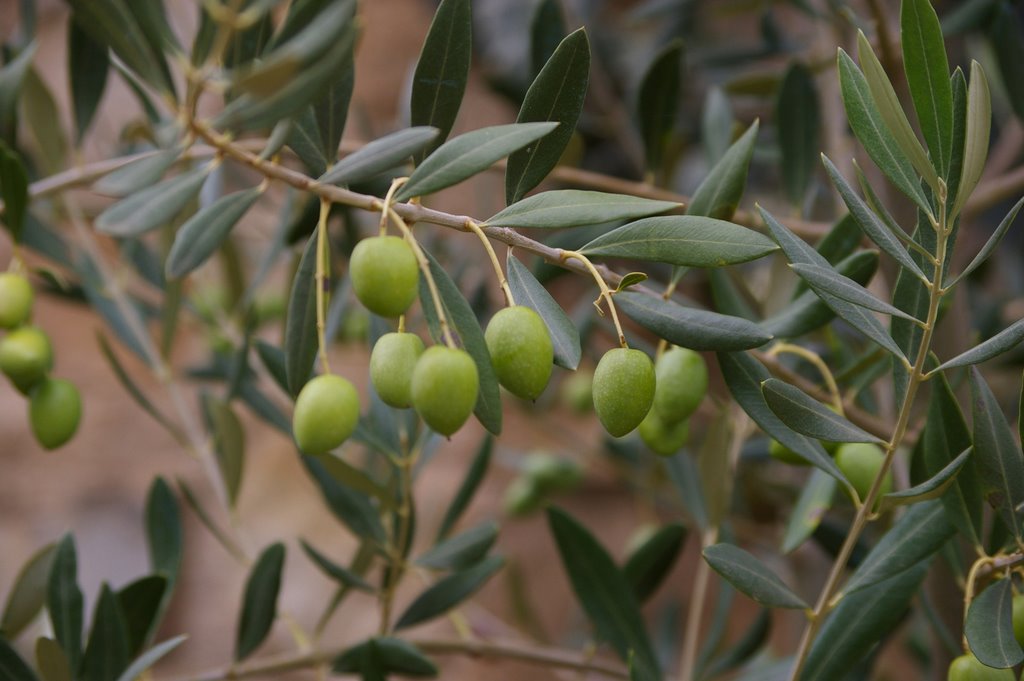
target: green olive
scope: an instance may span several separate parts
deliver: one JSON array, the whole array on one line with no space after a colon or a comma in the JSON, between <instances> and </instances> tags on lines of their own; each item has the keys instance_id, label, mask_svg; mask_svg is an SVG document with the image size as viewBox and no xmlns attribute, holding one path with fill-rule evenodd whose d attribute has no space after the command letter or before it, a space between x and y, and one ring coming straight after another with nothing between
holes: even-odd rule
<instances>
[{"instance_id":1,"label":"green olive","mask_svg":"<svg viewBox=\"0 0 1024 681\"><path fill-rule=\"evenodd\" d=\"M971 653L967 653L951 661L947 677L948 681L1014 681L1013 669L997 669L984 665Z\"/></svg>"},{"instance_id":2,"label":"green olive","mask_svg":"<svg viewBox=\"0 0 1024 681\"><path fill-rule=\"evenodd\" d=\"M351 382L340 376L328 374L315 377L304 385L296 400L292 423L294 436L299 449L308 455L320 455L340 446L354 431L358 422L360 408L358 392Z\"/></svg>"},{"instance_id":3,"label":"green olive","mask_svg":"<svg viewBox=\"0 0 1024 681\"><path fill-rule=\"evenodd\" d=\"M593 373L590 369L580 368L565 378L560 387L560 397L566 406L579 413L585 413L593 410L593 397L592 393L593 381Z\"/></svg>"},{"instance_id":4,"label":"green olive","mask_svg":"<svg viewBox=\"0 0 1024 681\"><path fill-rule=\"evenodd\" d=\"M26 323L31 316L34 294L30 283L24 276L11 272L0 273L0 328L13 329Z\"/></svg>"},{"instance_id":5,"label":"green olive","mask_svg":"<svg viewBox=\"0 0 1024 681\"><path fill-rule=\"evenodd\" d=\"M0 341L0 371L6 374L19 391L27 395L32 388L44 379L53 366L53 352L48 336L40 328L25 326L12 331Z\"/></svg>"},{"instance_id":6,"label":"green olive","mask_svg":"<svg viewBox=\"0 0 1024 681\"><path fill-rule=\"evenodd\" d=\"M773 458L777 460L791 465L806 466L810 465L810 463L788 447L776 440L772 439L769 448L769 455Z\"/></svg>"},{"instance_id":7,"label":"green olive","mask_svg":"<svg viewBox=\"0 0 1024 681\"><path fill-rule=\"evenodd\" d=\"M1012 621L1015 638L1020 645L1024 648L1024 594L1016 594L1012 601Z\"/></svg>"},{"instance_id":8,"label":"green olive","mask_svg":"<svg viewBox=\"0 0 1024 681\"><path fill-rule=\"evenodd\" d=\"M32 392L29 404L29 418L32 431L40 445L49 450L56 449L70 440L76 432L81 418L82 407L80 393L72 382L62 379L47 379L36 387Z\"/></svg>"},{"instance_id":9,"label":"green olive","mask_svg":"<svg viewBox=\"0 0 1024 681\"><path fill-rule=\"evenodd\" d=\"M417 297L419 272L417 261L412 249L406 241L397 236L383 236L363 239L354 248L350 261L350 275L355 294L365 307L375 314L386 317L396 317L404 313Z\"/></svg>"},{"instance_id":10,"label":"green olive","mask_svg":"<svg viewBox=\"0 0 1024 681\"><path fill-rule=\"evenodd\" d=\"M511 306L497 312L486 327L485 340L495 372L501 385L518 397L534 401L544 390L552 373L553 347L549 332L545 323L533 309L523 306Z\"/></svg>"},{"instance_id":11,"label":"green olive","mask_svg":"<svg viewBox=\"0 0 1024 681\"><path fill-rule=\"evenodd\" d=\"M653 407L638 427L639 434L644 443L654 452L662 456L671 456L677 453L689 440L689 420L684 420L670 425L663 422L657 411Z\"/></svg>"},{"instance_id":12,"label":"green olive","mask_svg":"<svg viewBox=\"0 0 1024 681\"><path fill-rule=\"evenodd\" d=\"M880 470L884 459L884 453L879 447L870 443L844 443L838 447L835 456L835 462L854 488L862 502L866 498L876 476ZM893 477L890 469L883 480L879 494L879 498L893 490Z\"/></svg>"},{"instance_id":13,"label":"green olive","mask_svg":"<svg viewBox=\"0 0 1024 681\"><path fill-rule=\"evenodd\" d=\"M674 424L689 418L696 410L707 393L708 387L708 370L703 357L698 353L687 348L673 347L659 357L655 365L657 385L653 406L664 424Z\"/></svg>"},{"instance_id":14,"label":"green olive","mask_svg":"<svg viewBox=\"0 0 1024 681\"><path fill-rule=\"evenodd\" d=\"M412 375L417 362L424 351L424 345L420 337L411 333L393 333L386 333L378 339L372 351L370 361L370 376L373 386L384 403L396 408L406 408L412 405L411 386Z\"/></svg>"},{"instance_id":15,"label":"green olive","mask_svg":"<svg viewBox=\"0 0 1024 681\"><path fill-rule=\"evenodd\" d=\"M594 373L593 388L593 398L595 410L605 430L614 437L624 436L636 428L643 420L651 408L656 390L656 379L654 365L646 354L637 349L616 348L604 353Z\"/></svg>"},{"instance_id":16,"label":"green olive","mask_svg":"<svg viewBox=\"0 0 1024 681\"><path fill-rule=\"evenodd\" d=\"M583 479L583 471L577 463L570 459L555 456L549 453L541 451L536 451L528 454L523 462L523 475L531 480L544 493L569 490L577 486Z\"/></svg>"},{"instance_id":17,"label":"green olive","mask_svg":"<svg viewBox=\"0 0 1024 681\"><path fill-rule=\"evenodd\" d=\"M411 381L412 405L423 420L433 430L445 436L451 436L466 422L475 407L479 388L478 370L472 357L465 350L433 345L423 353L414 368Z\"/></svg>"},{"instance_id":18,"label":"green olive","mask_svg":"<svg viewBox=\"0 0 1024 681\"><path fill-rule=\"evenodd\" d=\"M514 517L521 517L529 514L539 509L543 502L544 496L533 480L525 476L519 476L512 481L510 485L506 488L502 503L504 511L507 515Z\"/></svg>"}]
</instances>

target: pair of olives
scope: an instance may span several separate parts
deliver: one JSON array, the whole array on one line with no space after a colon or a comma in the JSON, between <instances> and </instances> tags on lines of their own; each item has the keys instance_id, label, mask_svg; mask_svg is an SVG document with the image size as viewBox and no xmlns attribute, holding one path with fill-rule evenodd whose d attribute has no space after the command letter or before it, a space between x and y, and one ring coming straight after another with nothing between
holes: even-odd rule
<instances>
[{"instance_id":1,"label":"pair of olives","mask_svg":"<svg viewBox=\"0 0 1024 681\"><path fill-rule=\"evenodd\" d=\"M656 385L653 406L639 426L640 437L651 450L662 456L674 456L689 440L689 417L696 411L708 390L708 373L706 363L700 354L687 348L673 347L662 354L655 363Z\"/></svg>"},{"instance_id":2,"label":"pair of olives","mask_svg":"<svg viewBox=\"0 0 1024 681\"><path fill-rule=\"evenodd\" d=\"M81 416L81 396L71 381L49 377L53 364L53 349L47 334L38 327L27 325L31 318L34 296L31 285L25 277L13 272L0 273L0 327L9 331L0 341L0 369L20 393L29 397L29 419L32 432L40 445L49 450L60 447L71 439L77 430Z\"/></svg>"}]
</instances>

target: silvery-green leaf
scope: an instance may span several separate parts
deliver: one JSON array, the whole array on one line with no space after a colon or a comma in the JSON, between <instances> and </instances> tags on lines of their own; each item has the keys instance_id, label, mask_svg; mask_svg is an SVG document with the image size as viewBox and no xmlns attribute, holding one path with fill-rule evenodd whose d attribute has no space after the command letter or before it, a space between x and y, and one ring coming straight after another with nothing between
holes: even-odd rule
<instances>
[{"instance_id":1,"label":"silvery-green leaf","mask_svg":"<svg viewBox=\"0 0 1024 681\"><path fill-rule=\"evenodd\" d=\"M983 172L988 153L991 118L991 98L985 73L978 62L972 60L970 79L967 96L967 108L963 166L959 185L950 215L954 217L958 214L977 185Z\"/></svg>"},{"instance_id":2,"label":"silvery-green leaf","mask_svg":"<svg viewBox=\"0 0 1024 681\"><path fill-rule=\"evenodd\" d=\"M959 355L941 364L935 371L940 371L956 367L979 364L1002 354L1017 346L1024 338L1024 319L1021 319L997 334Z\"/></svg>"},{"instance_id":3,"label":"silvery-green leaf","mask_svg":"<svg viewBox=\"0 0 1024 681\"><path fill-rule=\"evenodd\" d=\"M263 192L261 188L257 187L226 195L196 213L178 229L166 262L167 277L180 278L202 265L220 246L229 235L231 230L261 196Z\"/></svg>"},{"instance_id":4,"label":"silvery-green leaf","mask_svg":"<svg viewBox=\"0 0 1024 681\"><path fill-rule=\"evenodd\" d=\"M792 264L790 268L806 281L814 291L820 291L867 309L910 320L915 320L911 316L888 303L884 302L862 286L833 269L807 264Z\"/></svg>"},{"instance_id":5,"label":"silvery-green leaf","mask_svg":"<svg viewBox=\"0 0 1024 681\"><path fill-rule=\"evenodd\" d=\"M553 190L532 195L509 206L487 220L484 224L491 226L504 226L522 228L549 228L553 229L605 223L641 218L681 207L679 203L653 200L627 195L585 190Z\"/></svg>"},{"instance_id":6,"label":"silvery-green leaf","mask_svg":"<svg viewBox=\"0 0 1024 681\"><path fill-rule=\"evenodd\" d=\"M206 165L137 192L120 201L107 209L97 218L95 224L97 229L105 233L121 237L137 236L167 224L191 201L197 196L211 169L210 165Z\"/></svg>"},{"instance_id":7,"label":"silvery-green leaf","mask_svg":"<svg viewBox=\"0 0 1024 681\"><path fill-rule=\"evenodd\" d=\"M382 172L404 163L438 137L439 133L437 128L422 126L401 130L368 143L357 151L347 156L336 164L317 181L325 184L350 184L365 181Z\"/></svg>"},{"instance_id":8,"label":"silvery-green leaf","mask_svg":"<svg viewBox=\"0 0 1024 681\"><path fill-rule=\"evenodd\" d=\"M775 378L769 378L760 385L769 408L788 426L797 432L819 440L837 442L859 442L882 443L881 439L862 429L808 395L796 387Z\"/></svg>"}]
</instances>

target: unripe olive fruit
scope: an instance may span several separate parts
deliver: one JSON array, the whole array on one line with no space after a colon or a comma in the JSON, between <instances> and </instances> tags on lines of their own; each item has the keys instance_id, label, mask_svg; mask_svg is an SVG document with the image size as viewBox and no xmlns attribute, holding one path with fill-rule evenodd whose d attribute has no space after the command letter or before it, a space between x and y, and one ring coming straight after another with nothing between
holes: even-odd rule
<instances>
[{"instance_id":1,"label":"unripe olive fruit","mask_svg":"<svg viewBox=\"0 0 1024 681\"><path fill-rule=\"evenodd\" d=\"M33 301L34 297L32 287L26 278L19 274L11 272L0 273L0 328L12 329L26 323L31 315Z\"/></svg>"},{"instance_id":2,"label":"unripe olive fruit","mask_svg":"<svg viewBox=\"0 0 1024 681\"><path fill-rule=\"evenodd\" d=\"M406 408L412 405L411 384L412 375L417 362L424 351L424 345L420 337L415 334L402 332L386 333L378 339L372 351L370 361L370 377L374 388L384 403L396 408Z\"/></svg>"},{"instance_id":3,"label":"unripe olive fruit","mask_svg":"<svg viewBox=\"0 0 1024 681\"><path fill-rule=\"evenodd\" d=\"M769 448L769 454L772 458L791 465L807 466L811 464L788 447L776 440L772 439Z\"/></svg>"},{"instance_id":4,"label":"unripe olive fruit","mask_svg":"<svg viewBox=\"0 0 1024 681\"><path fill-rule=\"evenodd\" d=\"M670 425L663 422L656 410L652 408L638 427L639 434L644 443L654 452L662 456L671 456L675 454L689 441L689 420L684 420Z\"/></svg>"},{"instance_id":5,"label":"unripe olive fruit","mask_svg":"<svg viewBox=\"0 0 1024 681\"><path fill-rule=\"evenodd\" d=\"M468 419L476 404L479 387L478 371L475 362L465 350L433 345L423 353L414 368L411 381L412 405L423 420L431 429L445 436L449 436L456 432Z\"/></svg>"},{"instance_id":6,"label":"unripe olive fruit","mask_svg":"<svg viewBox=\"0 0 1024 681\"><path fill-rule=\"evenodd\" d=\"M488 323L485 333L485 340L499 383L510 392L523 399L534 400L542 393L552 373L553 347L548 329L541 317L533 309L523 306L512 306L500 310Z\"/></svg>"},{"instance_id":7,"label":"unripe olive fruit","mask_svg":"<svg viewBox=\"0 0 1024 681\"><path fill-rule=\"evenodd\" d=\"M300 450L309 455L320 455L340 446L355 430L358 420L360 407L358 393L352 383L340 376L328 374L315 377L304 385L296 400L292 421L294 437Z\"/></svg>"},{"instance_id":8,"label":"unripe olive fruit","mask_svg":"<svg viewBox=\"0 0 1024 681\"><path fill-rule=\"evenodd\" d=\"M866 498L875 478L881 467L884 460L884 453L879 447L870 443L844 443L838 447L835 456L835 462L854 488L862 501ZM878 498L892 491L893 485L892 473L890 469L882 482Z\"/></svg>"},{"instance_id":9,"label":"unripe olive fruit","mask_svg":"<svg viewBox=\"0 0 1024 681\"><path fill-rule=\"evenodd\" d=\"M47 335L39 328L26 326L13 330L0 341L0 371L7 375L18 390L25 394L45 378L53 363L52 347Z\"/></svg>"},{"instance_id":10,"label":"unripe olive fruit","mask_svg":"<svg viewBox=\"0 0 1024 681\"><path fill-rule=\"evenodd\" d=\"M528 454L523 464L523 475L531 480L541 492L565 491L575 487L583 480L583 471L577 463L570 459L555 456L546 452L539 451Z\"/></svg>"},{"instance_id":11,"label":"unripe olive fruit","mask_svg":"<svg viewBox=\"0 0 1024 681\"><path fill-rule=\"evenodd\" d=\"M82 408L80 394L74 384L64 379L47 379L36 387L32 392L29 405L30 425L35 436L40 445L49 450L57 448L69 441L75 433L79 424Z\"/></svg>"},{"instance_id":12,"label":"unripe olive fruit","mask_svg":"<svg viewBox=\"0 0 1024 681\"><path fill-rule=\"evenodd\" d=\"M1013 669L997 669L983 665L972 653L967 653L951 661L947 677L948 681L1014 681Z\"/></svg>"},{"instance_id":13,"label":"unripe olive fruit","mask_svg":"<svg viewBox=\"0 0 1024 681\"><path fill-rule=\"evenodd\" d=\"M1024 594L1016 594L1012 601L1012 621L1015 638L1020 645L1024 648Z\"/></svg>"},{"instance_id":14,"label":"unripe olive fruit","mask_svg":"<svg viewBox=\"0 0 1024 681\"><path fill-rule=\"evenodd\" d=\"M409 244L397 236L381 236L363 239L355 247L350 258L350 274L354 292L365 307L376 314L386 317L396 317L404 313L417 297L418 283L418 266L416 258Z\"/></svg>"},{"instance_id":15,"label":"unripe olive fruit","mask_svg":"<svg viewBox=\"0 0 1024 681\"><path fill-rule=\"evenodd\" d=\"M506 488L502 503L505 513L510 516L517 517L524 516L536 510L543 504L543 494L534 482L526 476L520 476L513 480L511 484Z\"/></svg>"},{"instance_id":16,"label":"unripe olive fruit","mask_svg":"<svg viewBox=\"0 0 1024 681\"><path fill-rule=\"evenodd\" d=\"M580 368L566 377L560 388L560 395L565 405L577 412L584 413L591 411L593 407L592 387L593 383L593 372L588 369Z\"/></svg>"},{"instance_id":17,"label":"unripe olive fruit","mask_svg":"<svg viewBox=\"0 0 1024 681\"><path fill-rule=\"evenodd\" d=\"M654 366L647 354L635 349L616 348L606 352L599 362L594 374L593 387L593 400L596 413L606 431L614 437L621 437L632 431L640 424L651 408L655 393L656 381Z\"/></svg>"},{"instance_id":18,"label":"unripe olive fruit","mask_svg":"<svg viewBox=\"0 0 1024 681\"><path fill-rule=\"evenodd\" d=\"M698 407L708 391L708 369L701 354L687 348L672 347L658 358L655 365L657 384L653 407L657 412L663 423L671 425L687 419Z\"/></svg>"}]
</instances>

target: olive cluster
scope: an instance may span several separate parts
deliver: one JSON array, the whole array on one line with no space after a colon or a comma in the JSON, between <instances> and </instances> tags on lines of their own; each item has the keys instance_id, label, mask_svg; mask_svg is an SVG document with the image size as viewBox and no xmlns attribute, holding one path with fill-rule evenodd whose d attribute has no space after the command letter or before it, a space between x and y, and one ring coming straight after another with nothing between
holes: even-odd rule
<instances>
[{"instance_id":1,"label":"olive cluster","mask_svg":"<svg viewBox=\"0 0 1024 681\"><path fill-rule=\"evenodd\" d=\"M0 327L8 332L0 341L0 369L19 392L29 398L29 419L33 434L41 446L49 450L57 448L69 441L77 430L81 415L81 397L75 385L69 381L50 377L53 361L53 350L48 336L42 329L30 325L34 298L33 288L25 277L15 272L0 273Z\"/></svg>"}]
</instances>

